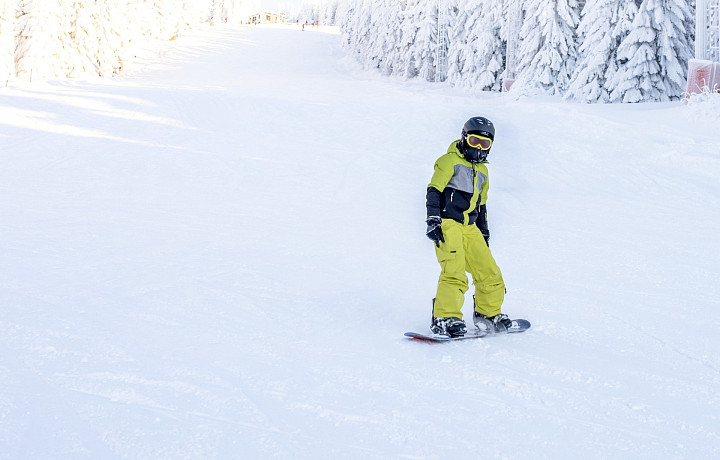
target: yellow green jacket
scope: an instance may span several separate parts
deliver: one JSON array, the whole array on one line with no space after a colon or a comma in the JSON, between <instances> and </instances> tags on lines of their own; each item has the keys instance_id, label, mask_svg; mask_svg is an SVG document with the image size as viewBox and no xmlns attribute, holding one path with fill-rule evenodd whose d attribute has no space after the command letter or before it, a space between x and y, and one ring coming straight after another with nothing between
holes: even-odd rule
<instances>
[{"instance_id":1,"label":"yellow green jacket","mask_svg":"<svg viewBox=\"0 0 720 460\"><path fill-rule=\"evenodd\" d=\"M486 162L478 163L471 163L466 160L458 148L459 140L451 142L446 153L436 161L432 178L428 186L426 198L427 216L439 216L443 219L451 219L466 225L476 224L480 227L487 227L484 210L484 206L486 202L489 182ZM479 213L483 222L477 221Z\"/></svg>"}]
</instances>

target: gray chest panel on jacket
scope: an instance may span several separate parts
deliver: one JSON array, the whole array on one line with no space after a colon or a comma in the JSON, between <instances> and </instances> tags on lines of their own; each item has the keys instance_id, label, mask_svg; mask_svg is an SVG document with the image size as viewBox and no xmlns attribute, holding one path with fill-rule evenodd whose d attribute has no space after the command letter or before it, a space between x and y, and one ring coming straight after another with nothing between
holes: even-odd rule
<instances>
[{"instance_id":1,"label":"gray chest panel on jacket","mask_svg":"<svg viewBox=\"0 0 720 460\"><path fill-rule=\"evenodd\" d=\"M454 165L454 172L453 176L446 186L463 192L473 194L475 188L473 183L474 181L474 173L473 169L474 168L459 164ZM478 190L480 186L486 179L485 175L478 172Z\"/></svg>"}]
</instances>

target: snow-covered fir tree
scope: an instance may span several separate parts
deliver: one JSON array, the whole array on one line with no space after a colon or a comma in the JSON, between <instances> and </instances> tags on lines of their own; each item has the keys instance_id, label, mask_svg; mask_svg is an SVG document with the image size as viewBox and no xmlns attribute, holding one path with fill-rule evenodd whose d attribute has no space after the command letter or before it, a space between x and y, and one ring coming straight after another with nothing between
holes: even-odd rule
<instances>
[{"instance_id":1,"label":"snow-covered fir tree","mask_svg":"<svg viewBox=\"0 0 720 460\"><path fill-rule=\"evenodd\" d=\"M654 27L653 13L655 0L644 0L641 5L633 21L630 32L620 45L618 51L619 68L609 85L611 101L628 102L663 101L668 100L659 63L657 40L657 33Z\"/></svg>"},{"instance_id":2,"label":"snow-covered fir tree","mask_svg":"<svg viewBox=\"0 0 720 460\"><path fill-rule=\"evenodd\" d=\"M678 97L683 88L688 59L691 55L694 24L694 0L579 0L504 0L502 14L491 13L498 2L494 0L448 0L450 11L447 82L453 85L485 89L497 89L504 70L505 52L507 14L513 1L522 2L523 17L517 54L519 77L514 86L515 91L530 92L534 90L587 102L607 102L653 100ZM359 7L347 7L363 0L340 0L337 21L348 40L348 47L370 67L378 67L385 73L397 74L400 64L404 69L402 74L409 78L421 76L431 80L437 44L436 31L437 0L407 0L402 7L389 10L400 14L400 33L388 34L387 29L398 29L396 20L385 20L384 15L374 19L372 29L384 33L383 41L370 37L364 41L357 38L370 29L361 25L361 30L347 30L365 23L345 15L357 16ZM648 82L660 89L661 94L645 88ZM375 7L387 9L386 3L375 0ZM370 53L362 47L371 45L376 49ZM656 72L663 83L654 82ZM580 10L584 10L582 24L579 18ZM385 63L393 61L392 69ZM393 47L391 40L400 41ZM369 65L365 59L372 55ZM637 9L642 4L642 15Z\"/></svg>"},{"instance_id":3,"label":"snow-covered fir tree","mask_svg":"<svg viewBox=\"0 0 720 460\"><path fill-rule=\"evenodd\" d=\"M575 32L579 20L577 0L528 0L525 13L525 20L521 29L521 42L519 56L519 76L513 87L513 91L525 93L537 90L553 95L562 95L568 87L577 59L577 41Z\"/></svg>"},{"instance_id":4,"label":"snow-covered fir tree","mask_svg":"<svg viewBox=\"0 0 720 460\"><path fill-rule=\"evenodd\" d=\"M408 0L391 0L391 6L386 27L386 31L385 36L389 43L388 57L385 62L385 66L384 70L387 75L392 74L401 75L404 68L403 55L402 51L404 42L403 35L403 30L402 23Z\"/></svg>"},{"instance_id":5,"label":"snow-covered fir tree","mask_svg":"<svg viewBox=\"0 0 720 460\"><path fill-rule=\"evenodd\" d=\"M62 75L73 78L78 77L90 71L90 65L92 51L86 47L91 40L88 36L92 31L94 25L91 20L87 20L92 16L86 12L86 3L81 0L67 0L63 9L63 13L60 19L63 29L68 31L68 40L60 45L64 55L63 62L64 70Z\"/></svg>"},{"instance_id":6,"label":"snow-covered fir tree","mask_svg":"<svg viewBox=\"0 0 720 460\"><path fill-rule=\"evenodd\" d=\"M4 86L15 77L15 61L14 57L15 47L15 4L4 0L0 2L0 86Z\"/></svg>"},{"instance_id":7,"label":"snow-covered fir tree","mask_svg":"<svg viewBox=\"0 0 720 460\"><path fill-rule=\"evenodd\" d=\"M367 63L368 59L368 45L371 40L370 36L372 13L371 0L354 0L355 5L352 11L353 13L349 20L347 27L351 31L348 37L350 48L361 62Z\"/></svg>"},{"instance_id":8,"label":"snow-covered fir tree","mask_svg":"<svg viewBox=\"0 0 720 460\"><path fill-rule=\"evenodd\" d=\"M624 72L625 68L626 59L621 59L618 55L618 50L620 45L631 32L634 19L638 11L638 6L636 2L632 1L621 1L617 16L617 20L612 21L614 25L608 35L614 37L617 44L614 53L614 59L608 61L604 77L605 84L604 88L607 92L608 102L623 102L617 99L613 95L621 79L620 72Z\"/></svg>"},{"instance_id":9,"label":"snow-covered fir tree","mask_svg":"<svg viewBox=\"0 0 720 460\"><path fill-rule=\"evenodd\" d=\"M500 76L503 70L504 54L504 44L500 34L502 13L504 4L504 0L486 0L481 10L481 14L478 26L477 40L475 44L476 52L476 65L479 72L468 75L467 79L474 88L485 90L499 90L501 86Z\"/></svg>"},{"instance_id":10,"label":"snow-covered fir tree","mask_svg":"<svg viewBox=\"0 0 720 460\"><path fill-rule=\"evenodd\" d=\"M336 14L338 6L338 1L334 0L326 3L322 6L320 15L320 19L321 24L334 25L336 22ZM398 0L396 1L402 1Z\"/></svg>"},{"instance_id":11,"label":"snow-covered fir tree","mask_svg":"<svg viewBox=\"0 0 720 460\"><path fill-rule=\"evenodd\" d=\"M690 21L690 10L685 0L643 0L632 24L632 30L619 46L618 57L622 63L611 83L611 100L626 102L664 101L679 98L685 89L687 65L693 51L693 45L686 28Z\"/></svg>"},{"instance_id":12,"label":"snow-covered fir tree","mask_svg":"<svg viewBox=\"0 0 720 460\"><path fill-rule=\"evenodd\" d=\"M615 73L617 69L617 49L621 41L627 34L630 23L627 19L626 11L628 3L632 8L632 15L636 11L633 3L625 0L588 0L583 8L578 31L581 43L579 49L580 58L567 91L564 98L587 102L609 102L609 96L606 84L607 76Z\"/></svg>"},{"instance_id":13,"label":"snow-covered fir tree","mask_svg":"<svg viewBox=\"0 0 720 460\"><path fill-rule=\"evenodd\" d=\"M466 71L467 57L473 54L472 48L468 46L468 35L472 27L469 27L470 23L470 18L474 13L481 0L456 0L456 3L451 10L450 21L448 27L448 73L446 81L455 86L463 86L462 75Z\"/></svg>"},{"instance_id":14,"label":"snow-covered fir tree","mask_svg":"<svg viewBox=\"0 0 720 460\"><path fill-rule=\"evenodd\" d=\"M370 41L368 49L367 66L379 68L383 74L388 75L392 74L398 63L399 53L398 45L401 41L399 35L401 31L399 26L401 1L395 0L374 0L370 24Z\"/></svg>"},{"instance_id":15,"label":"snow-covered fir tree","mask_svg":"<svg viewBox=\"0 0 720 460\"><path fill-rule=\"evenodd\" d=\"M340 0L315 0L307 1L302 2L296 14L297 21L301 23L306 23L313 24L317 22L322 25L332 24L336 24L336 15L341 2ZM290 10L290 8L281 4L280 7L281 10ZM375 6L380 6L376 1Z\"/></svg>"},{"instance_id":16,"label":"snow-covered fir tree","mask_svg":"<svg viewBox=\"0 0 720 460\"><path fill-rule=\"evenodd\" d=\"M368 45L366 66L378 68L385 71L387 59L389 55L387 48L392 46L392 38L388 37L387 31L384 27L386 20L384 16L388 14L391 5L385 0L374 0L371 10L370 19L369 41Z\"/></svg>"},{"instance_id":17,"label":"snow-covered fir tree","mask_svg":"<svg viewBox=\"0 0 720 460\"><path fill-rule=\"evenodd\" d=\"M407 78L415 78L418 74L418 68L419 66L416 60L417 53L413 52L417 42L416 40L419 28L419 23L418 18L422 13L417 0L408 0L406 7L401 16L401 32L400 61L402 64L401 75Z\"/></svg>"},{"instance_id":18,"label":"snow-covered fir tree","mask_svg":"<svg viewBox=\"0 0 720 460\"><path fill-rule=\"evenodd\" d=\"M303 2L300 6L297 13L297 18L298 22L303 23L312 23L317 20L317 14L315 6L315 2Z\"/></svg>"},{"instance_id":19,"label":"snow-covered fir tree","mask_svg":"<svg viewBox=\"0 0 720 460\"><path fill-rule=\"evenodd\" d=\"M338 4L338 7L336 13L336 23L339 27L342 39L341 42L345 48L351 51L355 51L354 38L355 31L351 28L351 21L353 21L356 15L355 9L358 7L357 1L352 2L347 0Z\"/></svg>"},{"instance_id":20,"label":"snow-covered fir tree","mask_svg":"<svg viewBox=\"0 0 720 460\"><path fill-rule=\"evenodd\" d=\"M64 56L57 52L58 44L69 43L68 31L63 29L63 23L59 20L62 11L59 3L55 0L21 0L18 9L18 16L16 26L16 37L15 60L16 74L19 78L27 80L52 78L63 74L64 66Z\"/></svg>"},{"instance_id":21,"label":"snow-covered fir tree","mask_svg":"<svg viewBox=\"0 0 720 460\"><path fill-rule=\"evenodd\" d=\"M62 77L76 77L84 74L111 75L119 69L123 54L132 56L134 47L150 40L168 40L194 26L212 21L222 22L242 13L241 5L252 0L110 0L96 1L74 0L1 0L0 5L0 78L5 77L5 81L15 77L26 80Z\"/></svg>"},{"instance_id":22,"label":"snow-covered fir tree","mask_svg":"<svg viewBox=\"0 0 720 460\"><path fill-rule=\"evenodd\" d=\"M632 102L677 99L684 91L688 59L692 56L695 0L444 0L447 10L447 82L452 85L483 90L500 90L506 58L507 16L510 6L521 5L523 13L518 52L518 78L512 91L530 92L534 90L586 102ZM149 40L167 40L198 24L211 22L220 23L259 8L258 0L3 0L0 4L0 83L14 78L29 79L78 76L83 74L110 75L117 71L126 56L132 57L134 48ZM346 49L368 68L376 68L384 74L435 81L438 46L438 0L305 0L297 14L308 21L339 25Z\"/></svg>"},{"instance_id":23,"label":"snow-covered fir tree","mask_svg":"<svg viewBox=\"0 0 720 460\"><path fill-rule=\"evenodd\" d=\"M694 43L689 37L695 30L688 30L687 26L692 22L687 19L692 15L686 0L655 0L653 12L654 25L658 34L658 51L659 63L664 83L666 94L670 99L679 99L682 95L686 88L686 75L689 59L693 57L694 49Z\"/></svg>"},{"instance_id":24,"label":"snow-covered fir tree","mask_svg":"<svg viewBox=\"0 0 720 460\"><path fill-rule=\"evenodd\" d=\"M500 74L503 69L504 51L504 45L500 35L501 18L503 4L503 0L459 0L457 6L458 11L454 18L455 22L452 27L450 35L448 81L457 86L486 90L498 90L500 86Z\"/></svg>"},{"instance_id":25,"label":"snow-covered fir tree","mask_svg":"<svg viewBox=\"0 0 720 460\"><path fill-rule=\"evenodd\" d=\"M414 20L418 23L418 27L413 48L413 59L416 65L418 76L428 81L435 81L436 63L438 40L437 32L438 16L437 0L425 0L418 2L416 9L418 14Z\"/></svg>"},{"instance_id":26,"label":"snow-covered fir tree","mask_svg":"<svg viewBox=\"0 0 720 460\"><path fill-rule=\"evenodd\" d=\"M65 22L70 28L70 36L72 40L72 48L74 56L67 58L73 65L67 69L66 75L71 77L86 74L105 76L112 75L119 67L120 60L118 53L121 47L121 42L119 34L115 28L111 16L111 5L105 2L94 3L77 0L71 0L72 8L66 11Z\"/></svg>"}]
</instances>

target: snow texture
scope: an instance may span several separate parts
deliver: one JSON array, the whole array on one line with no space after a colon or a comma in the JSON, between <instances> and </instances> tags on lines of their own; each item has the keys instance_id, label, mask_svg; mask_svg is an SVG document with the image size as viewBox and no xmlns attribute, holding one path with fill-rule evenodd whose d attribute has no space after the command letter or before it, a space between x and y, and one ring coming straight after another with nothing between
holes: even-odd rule
<instances>
[{"instance_id":1,"label":"snow texture","mask_svg":"<svg viewBox=\"0 0 720 460\"><path fill-rule=\"evenodd\" d=\"M345 55L336 29L279 27L242 28L222 25L177 38L172 49L140 70L108 79L16 83L0 89L0 243L4 260L0 267L0 454L1 459L410 458L720 458L719 258L720 140L717 102L581 106L545 96L517 101L498 93L474 94L421 81L381 77ZM488 207L493 252L509 288L503 311L534 323L524 334L432 345L405 339L405 330L427 331L439 268L425 230L425 190L435 162L471 115L490 117L498 131L490 157L491 186Z\"/></svg>"}]
</instances>

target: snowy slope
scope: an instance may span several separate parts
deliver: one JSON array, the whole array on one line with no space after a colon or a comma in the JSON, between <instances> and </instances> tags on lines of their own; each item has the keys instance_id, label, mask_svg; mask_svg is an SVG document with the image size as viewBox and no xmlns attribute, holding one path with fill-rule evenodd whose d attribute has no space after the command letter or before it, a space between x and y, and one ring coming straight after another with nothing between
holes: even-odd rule
<instances>
[{"instance_id":1,"label":"snowy slope","mask_svg":"<svg viewBox=\"0 0 720 460\"><path fill-rule=\"evenodd\" d=\"M363 71L343 53L336 33L270 28L217 29L179 40L177 48L145 69L113 80L58 82L0 89L0 248L0 458L308 458L718 458L720 454L720 396L718 242L720 182L720 118L681 104L594 106L567 104L553 99L513 101L500 94L469 94L428 83L388 79ZM424 236L424 197L432 166L469 116L481 114L495 121L499 135L491 153L489 210L491 246L509 287L504 311L532 320L534 328L524 334L432 346L402 338L406 330L427 330L438 270L431 244Z\"/></svg>"}]
</instances>

